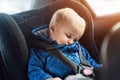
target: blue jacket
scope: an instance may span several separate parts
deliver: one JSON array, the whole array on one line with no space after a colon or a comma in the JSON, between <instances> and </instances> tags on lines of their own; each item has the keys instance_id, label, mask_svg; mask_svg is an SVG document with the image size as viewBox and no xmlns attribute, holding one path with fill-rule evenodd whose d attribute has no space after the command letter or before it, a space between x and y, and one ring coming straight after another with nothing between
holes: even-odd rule
<instances>
[{"instance_id":1,"label":"blue jacket","mask_svg":"<svg viewBox=\"0 0 120 80\"><path fill-rule=\"evenodd\" d=\"M48 78L57 77L63 78L64 77L70 74L72 70L69 67L62 63L62 62L52 55L50 55L47 51L40 49L31 48L30 53L29 61L28 66L28 75L30 80L44 80ZM74 44L68 45L64 45L58 44L55 42L50 40L48 36L49 32L48 29L48 25L44 25L44 26L39 27L32 30L32 33L40 38L53 45L62 51L65 56L71 60L76 64L79 65L80 63L78 52L78 47L79 43L77 42L72 43ZM83 47L81 45L81 48L83 55L88 62L93 66L95 67L99 67L100 65L96 63L94 59L93 60L87 50Z\"/></svg>"}]
</instances>

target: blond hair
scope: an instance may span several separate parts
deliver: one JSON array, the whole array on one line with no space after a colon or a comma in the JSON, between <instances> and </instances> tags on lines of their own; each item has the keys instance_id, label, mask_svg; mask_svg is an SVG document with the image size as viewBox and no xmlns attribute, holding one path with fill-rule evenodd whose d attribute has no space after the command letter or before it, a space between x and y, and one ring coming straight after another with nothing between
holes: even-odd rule
<instances>
[{"instance_id":1,"label":"blond hair","mask_svg":"<svg viewBox=\"0 0 120 80\"><path fill-rule=\"evenodd\" d=\"M78 15L79 14L72 9L70 8L63 8L58 10L53 14L53 15L51 19L50 24L51 25L62 23L67 21L72 24L79 25L82 23L82 24L86 25L85 21L82 17Z\"/></svg>"}]
</instances>

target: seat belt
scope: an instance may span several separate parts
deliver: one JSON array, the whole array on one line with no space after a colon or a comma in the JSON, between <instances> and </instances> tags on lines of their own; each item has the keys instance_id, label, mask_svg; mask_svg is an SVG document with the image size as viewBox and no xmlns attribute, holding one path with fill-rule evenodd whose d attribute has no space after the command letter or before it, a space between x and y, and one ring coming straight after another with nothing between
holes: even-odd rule
<instances>
[{"instance_id":1,"label":"seat belt","mask_svg":"<svg viewBox=\"0 0 120 80\"><path fill-rule=\"evenodd\" d=\"M80 70L80 68L73 62L64 55L61 51L51 44L44 41L39 38L40 37L34 36L36 40L34 44L34 46L38 48L43 48L41 49L45 50L50 54L54 56L64 63L66 65L69 67L76 73L80 72L79 68ZM85 59L83 55L79 44L79 58L81 62L82 65L89 66L90 67L91 66Z\"/></svg>"},{"instance_id":2,"label":"seat belt","mask_svg":"<svg viewBox=\"0 0 120 80\"><path fill-rule=\"evenodd\" d=\"M60 50L53 46L54 46L44 41L39 38L39 41L38 40L34 43L34 45L36 48L40 48L46 51L50 54L54 56L58 59L63 62L60 61L69 67L76 73L77 72L77 65L67 58L67 57L64 56L64 54ZM40 42L39 42L40 41Z\"/></svg>"}]
</instances>

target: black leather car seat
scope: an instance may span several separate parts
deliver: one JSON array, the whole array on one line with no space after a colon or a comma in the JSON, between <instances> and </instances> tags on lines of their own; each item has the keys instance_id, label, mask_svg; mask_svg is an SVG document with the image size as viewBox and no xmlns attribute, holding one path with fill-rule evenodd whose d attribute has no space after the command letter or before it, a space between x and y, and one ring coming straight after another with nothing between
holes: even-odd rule
<instances>
[{"instance_id":1,"label":"black leather car seat","mask_svg":"<svg viewBox=\"0 0 120 80\"><path fill-rule=\"evenodd\" d=\"M87 28L84 35L81 39L81 44L85 46L92 54L97 59L94 54L96 54L97 51L95 46L93 34L93 31L92 31L94 27L92 18L89 12L85 6L79 2L78 1L70 0L63 0L56 2L45 7L40 9L33 10L20 13L12 15L8 15L3 13L0 13L0 52L1 58L0 60L2 60L1 63L2 65L0 66L3 72L2 73L0 72L4 76L0 78L5 78L5 80L28 80L27 73L27 62L29 55L29 48L31 47L35 47L34 44L36 40L35 40L31 34L31 30L36 27L46 24L49 24L49 22L53 13L58 9L65 7L70 7L77 11L79 15L80 15L86 20Z\"/></svg>"},{"instance_id":2,"label":"black leather car seat","mask_svg":"<svg viewBox=\"0 0 120 80\"><path fill-rule=\"evenodd\" d=\"M119 73L120 71L120 22L116 23L112 28L111 30L110 28L110 30L104 39L101 47L101 52L103 67L103 80L118 80L120 75Z\"/></svg>"},{"instance_id":3,"label":"black leather car seat","mask_svg":"<svg viewBox=\"0 0 120 80\"><path fill-rule=\"evenodd\" d=\"M4 71L4 77L5 75L6 80L16 80L14 79L21 80L25 80L23 79L28 77L25 76L27 72L26 62L27 64L28 54L28 49L26 43L26 42L22 33L21 30L20 30L18 25L12 17L6 14L0 14L0 50L2 58L3 63L4 64L0 66L4 67L4 70L1 70ZM3 72L1 73L2 74Z\"/></svg>"}]
</instances>

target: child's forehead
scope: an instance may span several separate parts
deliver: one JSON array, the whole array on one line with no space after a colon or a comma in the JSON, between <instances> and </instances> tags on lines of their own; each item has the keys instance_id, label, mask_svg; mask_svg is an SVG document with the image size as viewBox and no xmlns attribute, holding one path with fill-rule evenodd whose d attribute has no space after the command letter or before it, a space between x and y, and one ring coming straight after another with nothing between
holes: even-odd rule
<instances>
[{"instance_id":1,"label":"child's forehead","mask_svg":"<svg viewBox=\"0 0 120 80\"><path fill-rule=\"evenodd\" d=\"M62 28L66 31L72 33L76 33L81 31L80 28L81 30L80 26L75 25L71 25L71 23L66 24L68 23L64 24L66 25L61 25L60 29L61 28Z\"/></svg>"}]
</instances>

